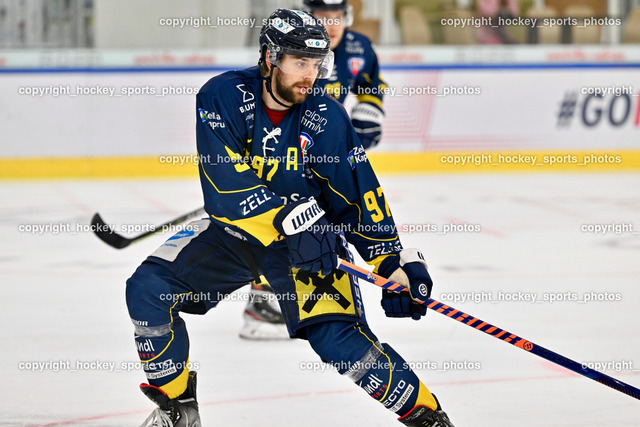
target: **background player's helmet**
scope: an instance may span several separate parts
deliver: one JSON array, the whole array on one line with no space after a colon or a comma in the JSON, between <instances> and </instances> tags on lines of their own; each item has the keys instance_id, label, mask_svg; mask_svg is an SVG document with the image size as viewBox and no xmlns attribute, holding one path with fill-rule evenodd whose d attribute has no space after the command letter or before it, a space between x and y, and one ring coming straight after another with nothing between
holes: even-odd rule
<instances>
[{"instance_id":1,"label":"background player's helmet","mask_svg":"<svg viewBox=\"0 0 640 427\"><path fill-rule=\"evenodd\" d=\"M304 0L305 9L312 13L316 11L343 11L345 15L345 27L350 27L353 23L353 7L348 4L348 0Z\"/></svg>"},{"instance_id":2,"label":"background player's helmet","mask_svg":"<svg viewBox=\"0 0 640 427\"><path fill-rule=\"evenodd\" d=\"M318 19L303 11L283 9L276 9L270 16L260 32L259 42L261 49L260 64L262 65L266 55L271 63L279 66L283 53L297 56L322 59L319 69L317 79L323 79L329 77L333 68L333 53L330 49L330 39L326 30Z\"/></svg>"}]
</instances>

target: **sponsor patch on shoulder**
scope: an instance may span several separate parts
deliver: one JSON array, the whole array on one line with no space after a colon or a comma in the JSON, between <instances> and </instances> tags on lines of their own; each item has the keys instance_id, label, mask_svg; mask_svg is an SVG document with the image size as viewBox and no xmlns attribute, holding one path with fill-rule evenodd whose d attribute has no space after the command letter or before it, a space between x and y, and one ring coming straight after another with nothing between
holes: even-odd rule
<instances>
[{"instance_id":1,"label":"sponsor patch on shoulder","mask_svg":"<svg viewBox=\"0 0 640 427\"><path fill-rule=\"evenodd\" d=\"M226 126L220 115L214 111L210 112L201 108L198 108L199 117L202 123L209 122L209 126L213 129L218 128L225 128Z\"/></svg>"},{"instance_id":2,"label":"sponsor patch on shoulder","mask_svg":"<svg viewBox=\"0 0 640 427\"><path fill-rule=\"evenodd\" d=\"M360 147L355 147L348 153L347 160L352 170L355 169L357 163L369 162L364 149L361 145Z\"/></svg>"}]
</instances>

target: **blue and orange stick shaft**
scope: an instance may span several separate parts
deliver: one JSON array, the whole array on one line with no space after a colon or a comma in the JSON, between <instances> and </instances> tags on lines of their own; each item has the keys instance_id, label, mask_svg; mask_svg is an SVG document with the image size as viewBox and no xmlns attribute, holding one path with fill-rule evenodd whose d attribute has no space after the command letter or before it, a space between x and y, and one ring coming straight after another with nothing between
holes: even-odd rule
<instances>
[{"instance_id":1,"label":"blue and orange stick shaft","mask_svg":"<svg viewBox=\"0 0 640 427\"><path fill-rule=\"evenodd\" d=\"M428 308L501 340L570 370L630 396L640 400L640 389L639 389L552 351L498 327L430 298L424 303ZM394 292L407 292L403 285L391 281L346 261L341 260L338 268L354 276L372 283L384 289Z\"/></svg>"}]
</instances>

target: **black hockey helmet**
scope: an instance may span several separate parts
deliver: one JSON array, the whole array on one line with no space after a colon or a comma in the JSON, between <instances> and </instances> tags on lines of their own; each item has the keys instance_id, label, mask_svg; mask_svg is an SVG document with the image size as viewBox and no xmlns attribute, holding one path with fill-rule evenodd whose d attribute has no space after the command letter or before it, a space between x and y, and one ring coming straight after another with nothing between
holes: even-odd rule
<instances>
[{"instance_id":1,"label":"black hockey helmet","mask_svg":"<svg viewBox=\"0 0 640 427\"><path fill-rule=\"evenodd\" d=\"M304 0L304 4L308 9L312 11L319 10L346 10L348 6L348 0Z\"/></svg>"},{"instance_id":2,"label":"black hockey helmet","mask_svg":"<svg viewBox=\"0 0 640 427\"><path fill-rule=\"evenodd\" d=\"M322 59L319 69L317 79L330 77L333 67L333 53L330 49L330 39L326 30L318 19L307 13L299 10L277 9L270 16L260 32L259 41L261 51L260 64L264 61L266 54L271 63L279 66L283 54L288 54L296 56Z\"/></svg>"},{"instance_id":3,"label":"black hockey helmet","mask_svg":"<svg viewBox=\"0 0 640 427\"><path fill-rule=\"evenodd\" d=\"M304 0L304 8L312 13L318 11L343 11L345 15L345 27L350 27L353 23L353 7L348 4L348 0Z\"/></svg>"}]
</instances>

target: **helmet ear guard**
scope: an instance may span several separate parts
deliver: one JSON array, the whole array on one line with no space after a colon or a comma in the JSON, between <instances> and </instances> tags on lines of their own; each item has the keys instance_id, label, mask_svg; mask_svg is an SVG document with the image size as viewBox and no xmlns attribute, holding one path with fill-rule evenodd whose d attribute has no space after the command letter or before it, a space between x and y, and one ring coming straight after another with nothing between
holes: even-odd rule
<instances>
[{"instance_id":1,"label":"helmet ear guard","mask_svg":"<svg viewBox=\"0 0 640 427\"><path fill-rule=\"evenodd\" d=\"M278 63L281 56L280 51L281 49L277 46L276 46L272 44L266 46L267 51L267 55L266 58L268 58L269 62L274 63Z\"/></svg>"}]
</instances>

